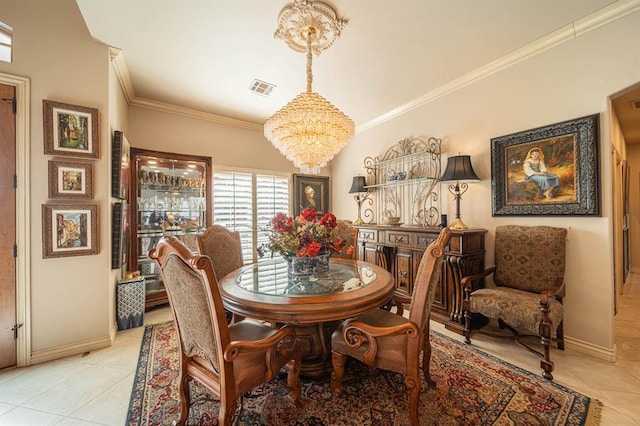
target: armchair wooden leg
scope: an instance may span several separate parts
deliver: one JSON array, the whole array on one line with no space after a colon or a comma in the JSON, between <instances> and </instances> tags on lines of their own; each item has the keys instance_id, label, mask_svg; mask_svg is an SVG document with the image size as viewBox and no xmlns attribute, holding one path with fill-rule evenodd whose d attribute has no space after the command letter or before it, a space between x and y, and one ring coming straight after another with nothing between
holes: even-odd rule
<instances>
[{"instance_id":1,"label":"armchair wooden leg","mask_svg":"<svg viewBox=\"0 0 640 426\"><path fill-rule=\"evenodd\" d=\"M186 422L190 405L190 399L188 381L188 376L186 373L182 372L179 378L178 383L179 388L178 390L180 398L180 416L175 425L181 426L185 424Z\"/></svg>"},{"instance_id":2,"label":"armchair wooden leg","mask_svg":"<svg viewBox=\"0 0 640 426\"><path fill-rule=\"evenodd\" d=\"M541 362L541 367L543 370L543 377L549 380L553 379L552 373L554 365L550 358L551 338L551 329L552 325L549 319L549 310L548 303L544 298L540 303L540 310L542 313L542 319L539 325L539 333L544 352L544 358Z\"/></svg>"},{"instance_id":3,"label":"armchair wooden leg","mask_svg":"<svg viewBox=\"0 0 640 426\"><path fill-rule=\"evenodd\" d=\"M340 354L336 352L332 352L332 360L333 370L331 374L331 388L332 392L336 395L340 395L342 392L342 381L344 377L345 369L346 355Z\"/></svg>"},{"instance_id":4,"label":"armchair wooden leg","mask_svg":"<svg viewBox=\"0 0 640 426\"><path fill-rule=\"evenodd\" d=\"M405 377L405 382L409 387L410 392L409 399L410 397L409 405L411 422L412 426L419 426L418 406L420 395L421 387L420 383L416 383L415 380L408 380Z\"/></svg>"}]
</instances>

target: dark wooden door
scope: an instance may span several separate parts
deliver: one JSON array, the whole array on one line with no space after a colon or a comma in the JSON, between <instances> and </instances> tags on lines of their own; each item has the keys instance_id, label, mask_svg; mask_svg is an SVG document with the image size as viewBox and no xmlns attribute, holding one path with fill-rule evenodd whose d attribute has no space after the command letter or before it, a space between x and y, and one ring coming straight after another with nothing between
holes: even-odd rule
<instances>
[{"instance_id":1,"label":"dark wooden door","mask_svg":"<svg viewBox=\"0 0 640 426\"><path fill-rule=\"evenodd\" d=\"M14 185L15 167L15 115L14 111L15 93L15 87L0 84L0 150L2 154L0 158L0 217L3 223L0 227L0 286L0 369L16 365L16 340L14 336L14 328L16 324L16 270L14 252L15 238L16 234L15 223L16 190Z\"/></svg>"}]
</instances>

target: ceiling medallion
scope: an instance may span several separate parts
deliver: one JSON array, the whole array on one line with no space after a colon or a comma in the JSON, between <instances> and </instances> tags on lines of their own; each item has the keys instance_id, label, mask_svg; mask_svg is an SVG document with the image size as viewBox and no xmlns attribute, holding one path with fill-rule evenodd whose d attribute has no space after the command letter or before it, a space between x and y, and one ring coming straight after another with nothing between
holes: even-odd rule
<instances>
[{"instance_id":1,"label":"ceiling medallion","mask_svg":"<svg viewBox=\"0 0 640 426\"><path fill-rule=\"evenodd\" d=\"M264 127L265 137L304 173L316 174L340 151L355 132L355 126L352 120L327 100L312 90L312 53L318 55L332 45L337 39L348 20L338 17L335 9L328 4L321 1L295 0L293 4L288 5L279 13L278 24L274 37L284 40L291 49L298 52L307 52L307 90L296 97L266 121Z\"/></svg>"}]
</instances>

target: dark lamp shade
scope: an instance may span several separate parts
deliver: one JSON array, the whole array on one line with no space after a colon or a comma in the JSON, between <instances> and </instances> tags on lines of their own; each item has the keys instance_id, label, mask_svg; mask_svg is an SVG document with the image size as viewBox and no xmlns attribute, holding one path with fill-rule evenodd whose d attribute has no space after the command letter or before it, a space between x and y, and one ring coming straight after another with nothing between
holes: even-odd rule
<instances>
[{"instance_id":1,"label":"dark lamp shade","mask_svg":"<svg viewBox=\"0 0 640 426\"><path fill-rule=\"evenodd\" d=\"M349 193L360 193L367 192L367 189L365 188L366 184L365 177L363 176L357 176L353 177L352 185L349 191Z\"/></svg>"},{"instance_id":2,"label":"dark lamp shade","mask_svg":"<svg viewBox=\"0 0 640 426\"><path fill-rule=\"evenodd\" d=\"M480 180L474 171L471 163L469 155L460 155L449 157L446 168L440 179L442 181L465 180Z\"/></svg>"}]
</instances>

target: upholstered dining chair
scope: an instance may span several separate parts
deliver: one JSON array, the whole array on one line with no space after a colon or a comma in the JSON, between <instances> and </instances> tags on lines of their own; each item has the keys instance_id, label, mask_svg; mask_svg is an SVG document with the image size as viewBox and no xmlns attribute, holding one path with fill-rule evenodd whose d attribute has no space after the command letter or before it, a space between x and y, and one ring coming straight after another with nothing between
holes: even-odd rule
<instances>
[{"instance_id":1,"label":"upholstered dining chair","mask_svg":"<svg viewBox=\"0 0 640 426\"><path fill-rule=\"evenodd\" d=\"M218 281L230 272L243 266L242 248L239 232L230 230L224 226L216 225L209 226L202 234L196 234L196 242L199 254L208 256L211 260L215 276ZM226 317L229 323L239 321L243 318L226 310Z\"/></svg>"},{"instance_id":2,"label":"upholstered dining chair","mask_svg":"<svg viewBox=\"0 0 640 426\"><path fill-rule=\"evenodd\" d=\"M332 231L331 240L335 242L339 239L345 242L344 248L341 252L332 254L332 257L351 259L357 259L357 250L358 230L351 226L350 222L340 221Z\"/></svg>"},{"instance_id":3,"label":"upholstered dining chair","mask_svg":"<svg viewBox=\"0 0 640 426\"><path fill-rule=\"evenodd\" d=\"M230 230L223 226L217 225L213 225L208 227L203 233L196 236L196 241L199 253L210 257L216 277L219 280L230 272L243 266L242 248L239 232Z\"/></svg>"},{"instance_id":4,"label":"upholstered dining chair","mask_svg":"<svg viewBox=\"0 0 640 426\"><path fill-rule=\"evenodd\" d=\"M180 347L180 363L178 380L180 400L180 425L185 423L190 405L188 386L189 378L197 380L220 397L220 409L218 419L220 425L229 425L237 406L237 399L250 390L276 376L284 366L288 373L288 384L291 388L290 402L297 404L301 391L299 379L301 357L300 346L294 330L287 325L277 330L252 320L244 320L231 325L227 324L221 296L209 256L195 255L175 237L169 236L161 239L155 248L149 252L149 257L157 261L166 288Z\"/></svg>"},{"instance_id":5,"label":"upholstered dining chair","mask_svg":"<svg viewBox=\"0 0 640 426\"><path fill-rule=\"evenodd\" d=\"M556 338L558 349L564 349L562 296L564 292L565 252L567 229L545 226L530 226L506 225L495 228L495 265L480 274L464 277L461 281L464 296L463 309L465 321L464 334L466 343L471 344L472 322L473 314L480 314L498 321L498 326L502 329L507 328L510 332L505 335L480 329L475 332L497 337L513 338L519 345L542 358L540 364L545 378L551 380L554 365L550 358L552 338ZM529 335L519 334L523 331L539 336L542 346L542 353L521 338ZM495 287L479 288L478 282L493 274Z\"/></svg>"},{"instance_id":6,"label":"upholstered dining chair","mask_svg":"<svg viewBox=\"0 0 640 426\"><path fill-rule=\"evenodd\" d=\"M435 382L431 378L429 371L431 355L431 346L429 336L429 320L431 309L442 268L442 262L445 249L450 237L450 230L444 227L436 240L428 246L423 255L418 269L408 318L380 308L373 310L358 317L346 320L333 333L331 338L333 371L331 377L331 389L338 396L342 391L342 385L347 357L352 357L370 366L403 374L409 391L410 418L413 426L418 425L418 405L422 383L420 377L420 356L422 352L422 370L428 385L435 386Z\"/></svg>"}]
</instances>

